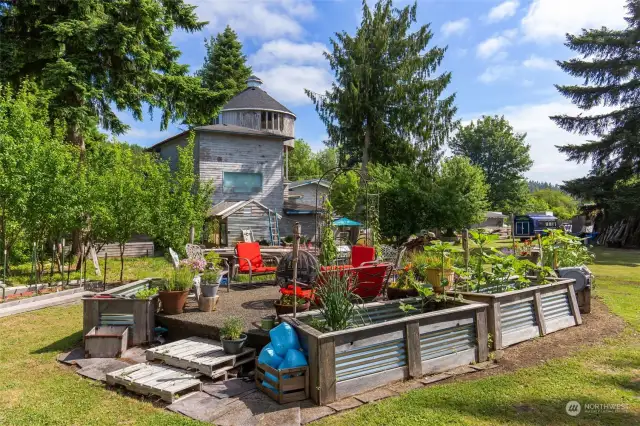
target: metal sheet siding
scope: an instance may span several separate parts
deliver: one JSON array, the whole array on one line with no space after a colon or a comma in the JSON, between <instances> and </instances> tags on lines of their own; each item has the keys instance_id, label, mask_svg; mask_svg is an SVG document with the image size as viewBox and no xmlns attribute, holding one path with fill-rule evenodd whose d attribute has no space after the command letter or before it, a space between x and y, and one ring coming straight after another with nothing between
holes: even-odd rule
<instances>
[{"instance_id":1,"label":"metal sheet siding","mask_svg":"<svg viewBox=\"0 0 640 426\"><path fill-rule=\"evenodd\" d=\"M227 218L228 245L233 246L237 242L243 242L243 237L242 230L252 230L255 241L265 240L270 241L269 219L267 212L254 205L239 210ZM251 214L245 214L246 209L250 209Z\"/></svg>"},{"instance_id":2,"label":"metal sheet siding","mask_svg":"<svg viewBox=\"0 0 640 426\"><path fill-rule=\"evenodd\" d=\"M547 321L565 317L572 317L572 313L570 307L567 293L559 293L561 294L547 295L542 294L541 298L543 314Z\"/></svg>"},{"instance_id":3,"label":"metal sheet siding","mask_svg":"<svg viewBox=\"0 0 640 426\"><path fill-rule=\"evenodd\" d=\"M501 323L501 327L503 333L531 327L537 327L537 323L534 306L532 300L527 300L508 305L503 305L500 307Z\"/></svg>"},{"instance_id":4,"label":"metal sheet siding","mask_svg":"<svg viewBox=\"0 0 640 426\"><path fill-rule=\"evenodd\" d=\"M422 361L429 360L456 353L462 351L474 348L476 345L476 336L475 323L453 327L431 332L420 334L421 356Z\"/></svg>"},{"instance_id":5,"label":"metal sheet siding","mask_svg":"<svg viewBox=\"0 0 640 426\"><path fill-rule=\"evenodd\" d=\"M338 382L368 375L406 365L407 361L404 337L402 338L380 343L337 354L335 358L336 378Z\"/></svg>"},{"instance_id":6,"label":"metal sheet siding","mask_svg":"<svg viewBox=\"0 0 640 426\"><path fill-rule=\"evenodd\" d=\"M392 304L375 307L369 307L366 309L357 309L352 321L355 325L366 325L384 322L402 317L407 315L396 305ZM419 310L421 307L421 302L418 300L411 300L406 302L406 304L410 304Z\"/></svg>"}]
</instances>

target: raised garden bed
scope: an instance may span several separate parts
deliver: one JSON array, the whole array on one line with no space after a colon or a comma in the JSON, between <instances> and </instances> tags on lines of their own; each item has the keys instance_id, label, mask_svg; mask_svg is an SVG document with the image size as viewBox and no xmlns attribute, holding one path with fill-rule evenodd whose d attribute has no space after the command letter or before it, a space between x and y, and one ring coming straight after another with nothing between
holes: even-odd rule
<instances>
[{"instance_id":1,"label":"raised garden bed","mask_svg":"<svg viewBox=\"0 0 640 426\"><path fill-rule=\"evenodd\" d=\"M558 279L552 278L550 284L536 285L533 281L529 288L507 291L503 287L485 288L478 292L458 292L466 299L486 303L488 307L488 330L492 337L494 349L501 349L517 343L548 334L569 327L580 325L582 321L573 285L576 280L570 279Z\"/></svg>"},{"instance_id":2,"label":"raised garden bed","mask_svg":"<svg viewBox=\"0 0 640 426\"><path fill-rule=\"evenodd\" d=\"M83 298L83 336L87 335L93 327L102 326L129 326L128 345L133 346L149 343L154 340L155 314L158 309L158 296L156 295L142 299L135 298L135 294L141 290L148 288L154 279L143 279L96 295Z\"/></svg>"},{"instance_id":3,"label":"raised garden bed","mask_svg":"<svg viewBox=\"0 0 640 426\"><path fill-rule=\"evenodd\" d=\"M448 301L450 307L430 312L420 313L421 301L418 297L399 300L369 303L362 306L351 328L334 332L321 332L310 326L307 322L321 320L320 311L311 311L299 314L296 319L289 315L280 317L296 329L302 345L307 350L309 363L310 397L316 404L325 405L339 399L381 386L394 381L412 378L443 371L459 366L484 361L488 358L487 305L483 303ZM418 309L405 313L400 308L401 303L410 304Z\"/></svg>"}]
</instances>

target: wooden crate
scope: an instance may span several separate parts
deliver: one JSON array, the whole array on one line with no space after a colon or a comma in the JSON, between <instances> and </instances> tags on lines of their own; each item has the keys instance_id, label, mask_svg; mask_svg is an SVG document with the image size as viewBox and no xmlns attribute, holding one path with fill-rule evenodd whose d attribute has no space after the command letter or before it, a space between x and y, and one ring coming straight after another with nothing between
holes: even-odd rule
<instances>
[{"instance_id":1,"label":"wooden crate","mask_svg":"<svg viewBox=\"0 0 640 426\"><path fill-rule=\"evenodd\" d=\"M85 357L90 358L115 358L119 357L126 351L128 342L128 326L99 326L93 327L85 337Z\"/></svg>"},{"instance_id":2,"label":"wooden crate","mask_svg":"<svg viewBox=\"0 0 640 426\"><path fill-rule=\"evenodd\" d=\"M279 403L284 404L309 398L309 367L301 367L277 370L265 364L256 364L255 377L256 387L263 392ZM265 375L269 373L278 378L276 383ZM275 389L269 388L263 385L262 381L265 381Z\"/></svg>"},{"instance_id":3,"label":"wooden crate","mask_svg":"<svg viewBox=\"0 0 640 426\"><path fill-rule=\"evenodd\" d=\"M441 372L460 366L488 360L487 304L465 301L452 303L452 307L431 312L406 315L400 308L401 303L411 304L417 307L421 304L419 297L406 299L368 303L359 308L354 318L354 327L339 331L322 333L303 322L311 317L321 319L320 311L309 311L298 314L296 320L289 314L280 317L296 329L301 344L308 354L309 369L310 397L316 404L325 405L340 399L400 380Z\"/></svg>"}]
</instances>

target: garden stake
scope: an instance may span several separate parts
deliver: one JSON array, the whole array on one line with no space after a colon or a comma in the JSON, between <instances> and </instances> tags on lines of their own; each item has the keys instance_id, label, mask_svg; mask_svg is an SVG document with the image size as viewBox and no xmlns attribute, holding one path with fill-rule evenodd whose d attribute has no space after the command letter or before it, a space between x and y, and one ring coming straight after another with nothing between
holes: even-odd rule
<instances>
[{"instance_id":1,"label":"garden stake","mask_svg":"<svg viewBox=\"0 0 640 426\"><path fill-rule=\"evenodd\" d=\"M105 249L104 271L103 287L103 291L106 291L106 287L107 269L107 252Z\"/></svg>"},{"instance_id":2,"label":"garden stake","mask_svg":"<svg viewBox=\"0 0 640 426\"><path fill-rule=\"evenodd\" d=\"M67 286L69 285L70 281L70 273L72 258L71 254L69 257L69 260L67 274Z\"/></svg>"},{"instance_id":3,"label":"garden stake","mask_svg":"<svg viewBox=\"0 0 640 426\"><path fill-rule=\"evenodd\" d=\"M299 222L295 222L294 227L294 232L293 251L292 255L293 271L293 288L294 292L293 297L293 318L296 318L297 310L297 272L298 254L300 237L301 227Z\"/></svg>"},{"instance_id":4,"label":"garden stake","mask_svg":"<svg viewBox=\"0 0 640 426\"><path fill-rule=\"evenodd\" d=\"M3 282L2 280L3 285L6 285L6 280L7 262L7 250L8 249L4 248L3 267ZM4 297L4 292L3 294L3 299Z\"/></svg>"},{"instance_id":5,"label":"garden stake","mask_svg":"<svg viewBox=\"0 0 640 426\"><path fill-rule=\"evenodd\" d=\"M30 277L30 281L33 283L35 283L35 266L36 246L36 242L33 242L32 255L32 265ZM37 293L37 284L36 286L36 295Z\"/></svg>"},{"instance_id":6,"label":"garden stake","mask_svg":"<svg viewBox=\"0 0 640 426\"><path fill-rule=\"evenodd\" d=\"M65 245L65 240L64 238L62 239L61 254L60 268L61 278L61 283L64 290L64 263L65 249L64 251Z\"/></svg>"}]
</instances>

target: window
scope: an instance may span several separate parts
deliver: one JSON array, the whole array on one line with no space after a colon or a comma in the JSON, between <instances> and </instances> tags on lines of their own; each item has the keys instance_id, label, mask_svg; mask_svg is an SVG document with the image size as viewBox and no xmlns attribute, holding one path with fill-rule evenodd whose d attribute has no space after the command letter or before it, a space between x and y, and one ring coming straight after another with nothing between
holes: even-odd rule
<instances>
[{"instance_id":1,"label":"window","mask_svg":"<svg viewBox=\"0 0 640 426\"><path fill-rule=\"evenodd\" d=\"M272 129L274 128L273 123L273 113L269 112L268 113L268 129Z\"/></svg>"},{"instance_id":2,"label":"window","mask_svg":"<svg viewBox=\"0 0 640 426\"><path fill-rule=\"evenodd\" d=\"M279 114L277 113L273 113L273 125L272 129L274 130L278 130L279 124Z\"/></svg>"},{"instance_id":3,"label":"window","mask_svg":"<svg viewBox=\"0 0 640 426\"><path fill-rule=\"evenodd\" d=\"M284 129L284 116L282 113L280 116L279 128L282 133Z\"/></svg>"},{"instance_id":4,"label":"window","mask_svg":"<svg viewBox=\"0 0 640 426\"><path fill-rule=\"evenodd\" d=\"M243 194L258 193L262 191L262 173L224 172L223 172L223 192L233 194Z\"/></svg>"},{"instance_id":5,"label":"window","mask_svg":"<svg viewBox=\"0 0 640 426\"><path fill-rule=\"evenodd\" d=\"M529 230L529 222L516 222L516 235L529 235L530 231Z\"/></svg>"},{"instance_id":6,"label":"window","mask_svg":"<svg viewBox=\"0 0 640 426\"><path fill-rule=\"evenodd\" d=\"M261 114L261 129L266 129L267 127L267 114L264 110Z\"/></svg>"}]
</instances>

